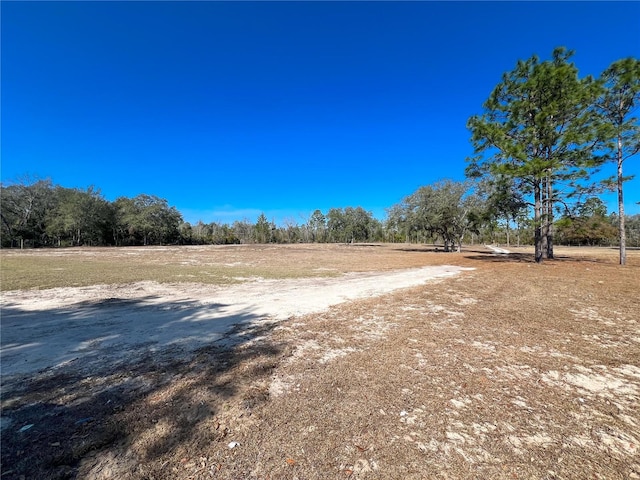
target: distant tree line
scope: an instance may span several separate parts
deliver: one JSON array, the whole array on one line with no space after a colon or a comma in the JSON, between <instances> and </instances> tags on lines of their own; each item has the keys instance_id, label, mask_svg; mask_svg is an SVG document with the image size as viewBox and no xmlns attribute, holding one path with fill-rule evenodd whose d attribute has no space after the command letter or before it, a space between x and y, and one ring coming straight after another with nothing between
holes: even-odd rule
<instances>
[{"instance_id":1,"label":"distant tree line","mask_svg":"<svg viewBox=\"0 0 640 480\"><path fill-rule=\"evenodd\" d=\"M494 182L458 182L446 180L422 187L388 209L386 220L380 221L361 207L331 208L325 213L317 209L305 221L285 220L278 226L263 213L255 221L237 220L229 224L216 222L191 224L184 221L179 211L157 196L142 194L132 198L121 197L112 202L105 200L96 188L80 189L57 186L49 180L23 181L0 187L1 247L123 246L172 244L195 245L213 244L398 242L436 244L446 251L460 250L462 244L495 243L510 245L532 244L534 240L534 222L530 215L530 209L517 192ZM557 242L571 245L616 245L618 240L618 215L607 213L605 204L597 197L589 197L555 222ZM627 217L626 233L630 246L640 246L640 215Z\"/></svg>"},{"instance_id":2,"label":"distant tree line","mask_svg":"<svg viewBox=\"0 0 640 480\"><path fill-rule=\"evenodd\" d=\"M183 223L180 228L182 242L188 244L228 244L267 243L341 243L384 241L383 224L369 212L360 207L330 208L325 216L320 210L315 210L306 222L298 223L292 219L283 220L282 225L276 225L274 221L269 221L264 213L260 214L255 224L248 220L235 221L231 224L225 224L216 222L208 223L199 222L194 225Z\"/></svg>"},{"instance_id":3,"label":"distant tree line","mask_svg":"<svg viewBox=\"0 0 640 480\"><path fill-rule=\"evenodd\" d=\"M278 226L262 213L254 224L248 220L237 220L231 224L198 222L194 226L184 221L182 215L164 199L144 193L132 198L121 197L112 202L105 200L98 189L91 187L87 189L67 188L53 184L50 180L24 180L0 186L1 247L110 246L176 244L294 243L303 242L363 242L384 240L382 223L361 207L332 208L325 215L318 209L301 225L290 219Z\"/></svg>"},{"instance_id":4,"label":"distant tree line","mask_svg":"<svg viewBox=\"0 0 640 480\"><path fill-rule=\"evenodd\" d=\"M121 197L112 202L105 200L97 189L91 187L85 190L54 185L50 180L27 180L6 186L2 185L0 193L0 206L2 242L2 247L33 246L128 245L142 245L175 243L180 240L179 226L183 223L181 214L164 199L150 195L142 194L132 198Z\"/></svg>"}]
</instances>

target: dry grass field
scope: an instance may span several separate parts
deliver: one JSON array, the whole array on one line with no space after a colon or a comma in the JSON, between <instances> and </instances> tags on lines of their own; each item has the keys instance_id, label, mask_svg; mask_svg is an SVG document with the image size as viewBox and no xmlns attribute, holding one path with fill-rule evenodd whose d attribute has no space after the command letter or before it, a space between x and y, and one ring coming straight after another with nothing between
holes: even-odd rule
<instances>
[{"instance_id":1,"label":"dry grass field","mask_svg":"<svg viewBox=\"0 0 640 480\"><path fill-rule=\"evenodd\" d=\"M3 311L15 301L11 317L27 324L33 313L23 306L44 296L60 296L69 315L86 308L92 285L108 285L108 294L91 304L92 316L124 304L137 285L160 284L156 291L198 295L215 288L217 293L267 280L268 289L342 281L352 275L380 273L380 282L396 270L443 265L466 267L454 276L436 278L411 287L334 304L319 311L272 321L250 322L238 327L232 343L217 341L180 354L171 349L143 348L115 362L96 363L71 362L27 374L2 374L1 479L9 479L391 479L640 479L640 251L628 251L628 266L618 267L616 249L556 248L557 259L534 265L531 248L511 248L510 255L499 255L482 246L469 246L460 253L437 252L425 245L293 245L0 251ZM173 300L161 308L181 311ZM6 344L3 318L3 349L19 347ZM50 314L60 316L60 306Z\"/></svg>"}]
</instances>

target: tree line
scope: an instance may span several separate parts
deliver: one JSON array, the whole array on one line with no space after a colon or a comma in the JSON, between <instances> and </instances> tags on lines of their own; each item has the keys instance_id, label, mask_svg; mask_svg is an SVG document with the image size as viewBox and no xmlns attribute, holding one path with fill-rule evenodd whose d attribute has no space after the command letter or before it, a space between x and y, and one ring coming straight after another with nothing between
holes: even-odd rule
<instances>
[{"instance_id":1,"label":"tree line","mask_svg":"<svg viewBox=\"0 0 640 480\"><path fill-rule=\"evenodd\" d=\"M96 188L81 189L56 186L50 180L24 181L0 187L2 247L122 246L171 244L194 245L213 244L398 242L440 244L445 251L459 250L463 243L533 244L534 238L533 220L525 202L507 194L491 182L459 182L445 180L421 188L387 210L387 219L380 221L362 207L331 208L325 213L318 209L300 223L290 218L278 225L261 213L255 222L245 219L227 223L199 221L193 225L184 221L179 211L162 198L144 194L131 198L121 197L112 202L105 200ZM556 222L558 242L570 245L616 245L618 240L618 217L616 213L609 214L603 202L598 197L590 197ZM640 214L627 218L627 236L632 246L640 247Z\"/></svg>"},{"instance_id":2,"label":"tree line","mask_svg":"<svg viewBox=\"0 0 640 480\"><path fill-rule=\"evenodd\" d=\"M467 122L475 155L467 159L466 182L445 180L421 187L387 210L387 217L383 222L361 207L331 208L325 213L317 209L301 223L289 219L278 225L261 213L256 222L241 219L229 224L199 222L192 226L164 199L146 194L106 201L95 188L74 189L53 185L50 180L22 181L0 187L2 247L33 246L269 243L326 242L440 242L445 251L459 250L464 242L497 242L534 244L536 262L553 257L553 245L558 242L581 245L620 245L620 263L625 264L627 241L638 244L638 215L625 219L623 199L623 162L640 152L640 124L634 114L640 101L640 59L629 58L616 61L597 78L578 76L578 69L570 60L574 52L557 47L550 60L542 61L536 56L518 62L513 70L505 73L484 104L482 114L472 116ZM612 190L618 193L618 212L610 215L597 195ZM610 163L615 167L615 174L603 180L592 180L593 174Z\"/></svg>"},{"instance_id":3,"label":"tree line","mask_svg":"<svg viewBox=\"0 0 640 480\"><path fill-rule=\"evenodd\" d=\"M153 195L141 194L131 198L121 197L112 202L106 200L95 187L84 189L68 188L53 184L51 180L24 180L0 186L1 243L3 247L104 246L179 244L295 243L300 242L360 242L384 240L383 223L373 217L372 213L360 207L330 208L325 215L317 209L303 225L287 219L283 225L277 225L262 213L255 223L248 220L237 220L230 224L197 222L194 226L184 221L181 213L164 199Z\"/></svg>"},{"instance_id":4,"label":"tree line","mask_svg":"<svg viewBox=\"0 0 640 480\"><path fill-rule=\"evenodd\" d=\"M121 197L112 202L105 200L97 189L90 187L86 190L53 185L51 180L26 180L2 186L0 191L2 247L30 246L34 247L51 246L112 245L142 245L176 243L180 240L179 228L182 222L182 215L164 199L152 195L142 194L133 198Z\"/></svg>"}]
</instances>

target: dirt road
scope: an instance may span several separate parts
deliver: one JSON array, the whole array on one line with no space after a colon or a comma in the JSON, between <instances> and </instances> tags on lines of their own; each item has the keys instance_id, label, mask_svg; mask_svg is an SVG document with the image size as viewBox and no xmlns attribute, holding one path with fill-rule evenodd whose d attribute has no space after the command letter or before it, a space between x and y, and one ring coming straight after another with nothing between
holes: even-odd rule
<instances>
[{"instance_id":1,"label":"dirt road","mask_svg":"<svg viewBox=\"0 0 640 480\"><path fill-rule=\"evenodd\" d=\"M342 302L379 295L403 288L419 285L434 279L457 275L464 268L452 266L432 266L390 272L354 273L335 278L271 280L257 279L242 284L223 287L187 284L165 285L152 282L144 282L127 285L99 285L89 287L7 292L2 295L2 340L1 349L2 375L26 374L47 368L73 363L87 370L94 364L99 366L148 353L178 355L215 342L230 342L258 324L321 311Z\"/></svg>"}]
</instances>

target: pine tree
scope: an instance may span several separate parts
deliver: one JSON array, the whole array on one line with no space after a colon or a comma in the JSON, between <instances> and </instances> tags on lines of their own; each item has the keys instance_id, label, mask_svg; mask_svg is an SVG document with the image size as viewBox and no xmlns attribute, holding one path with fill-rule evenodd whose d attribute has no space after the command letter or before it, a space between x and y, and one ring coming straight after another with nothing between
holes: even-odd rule
<instances>
[{"instance_id":1,"label":"pine tree","mask_svg":"<svg viewBox=\"0 0 640 480\"><path fill-rule=\"evenodd\" d=\"M553 228L554 204L560 197L558 185L564 182L568 184L587 177L589 167L596 165L593 154L597 138L596 123L592 106L598 91L596 82L590 77L579 79L577 68L569 60L574 53L563 48L556 48L551 60L542 62L535 55L525 61L520 60L513 71L504 74L501 82L497 85L484 105L484 113L470 118L467 125L472 133L472 140L477 156L470 159L467 174L472 177L499 176L516 180L523 194L531 197L534 210L535 246L535 259L539 264L544 257L553 258Z\"/></svg>"},{"instance_id":2,"label":"pine tree","mask_svg":"<svg viewBox=\"0 0 640 480\"><path fill-rule=\"evenodd\" d=\"M618 197L618 207L620 264L624 265L626 261L626 245L625 222L623 195L623 182L628 179L623 177L623 162L640 151L640 127L637 117L632 116L636 107L640 102L640 60L633 58L626 58L615 62L603 72L601 79L604 89L597 103L597 110L605 124L606 130L607 147L617 167L617 172L615 181Z\"/></svg>"}]
</instances>

